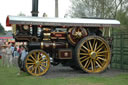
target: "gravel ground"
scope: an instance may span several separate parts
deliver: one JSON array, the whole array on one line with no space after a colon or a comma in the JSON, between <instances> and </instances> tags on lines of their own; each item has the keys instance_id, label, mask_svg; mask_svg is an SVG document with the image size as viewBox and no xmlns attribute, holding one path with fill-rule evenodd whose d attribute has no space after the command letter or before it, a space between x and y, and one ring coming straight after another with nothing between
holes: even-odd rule
<instances>
[{"instance_id":1,"label":"gravel ground","mask_svg":"<svg viewBox=\"0 0 128 85\"><path fill-rule=\"evenodd\" d=\"M126 72L119 70L107 69L107 70L101 73L96 74L92 74L84 73L78 70L73 70L73 69L69 67L65 67L60 65L56 66L51 66L48 72L43 76L41 77L46 78L58 78L73 77L77 77L92 76L98 76L107 77L111 77L119 75L119 74L128 73L128 70L127 72L125 71Z\"/></svg>"},{"instance_id":2,"label":"gravel ground","mask_svg":"<svg viewBox=\"0 0 128 85\"><path fill-rule=\"evenodd\" d=\"M111 77L119 75L119 74L128 73L128 71L117 70L116 68L116 70L112 69L108 69L101 73L95 74L93 74L85 73L79 70L73 70L72 68L63 66L61 64L57 66L55 66L51 65L49 71L44 75L40 77L47 78L58 78L73 77L77 77L92 76L98 76L107 77ZM14 65L18 67L17 63L14 63ZM17 59L13 60L16 62L17 62Z\"/></svg>"}]
</instances>

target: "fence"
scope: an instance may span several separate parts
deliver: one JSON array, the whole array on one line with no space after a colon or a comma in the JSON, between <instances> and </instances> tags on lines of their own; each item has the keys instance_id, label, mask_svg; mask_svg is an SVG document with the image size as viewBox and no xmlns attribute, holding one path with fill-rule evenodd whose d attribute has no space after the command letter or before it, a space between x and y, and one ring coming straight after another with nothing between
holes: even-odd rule
<instances>
[{"instance_id":1,"label":"fence","mask_svg":"<svg viewBox=\"0 0 128 85\"><path fill-rule=\"evenodd\" d=\"M125 34L122 33L118 34L114 34L112 35L113 39L112 44L112 53L111 68L126 70L128 70L128 34Z\"/></svg>"}]
</instances>

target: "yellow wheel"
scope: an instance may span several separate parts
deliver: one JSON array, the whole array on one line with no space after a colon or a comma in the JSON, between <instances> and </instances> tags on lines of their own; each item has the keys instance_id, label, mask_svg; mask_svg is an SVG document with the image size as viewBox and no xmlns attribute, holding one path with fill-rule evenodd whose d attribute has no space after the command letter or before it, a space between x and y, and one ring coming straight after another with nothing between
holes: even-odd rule
<instances>
[{"instance_id":1,"label":"yellow wheel","mask_svg":"<svg viewBox=\"0 0 128 85\"><path fill-rule=\"evenodd\" d=\"M110 48L106 41L102 38L98 36L89 36L87 37L82 39L78 44L76 48L76 54L77 62L81 69L86 72L91 73L98 73L104 71L108 66L110 62L111 58L110 54L111 56Z\"/></svg>"},{"instance_id":2,"label":"yellow wheel","mask_svg":"<svg viewBox=\"0 0 128 85\"><path fill-rule=\"evenodd\" d=\"M30 52L29 53L26 57L25 60L25 67L28 73L34 76L40 76L45 74L48 70L50 66L50 61L49 57L44 51L40 50L34 50Z\"/></svg>"}]
</instances>

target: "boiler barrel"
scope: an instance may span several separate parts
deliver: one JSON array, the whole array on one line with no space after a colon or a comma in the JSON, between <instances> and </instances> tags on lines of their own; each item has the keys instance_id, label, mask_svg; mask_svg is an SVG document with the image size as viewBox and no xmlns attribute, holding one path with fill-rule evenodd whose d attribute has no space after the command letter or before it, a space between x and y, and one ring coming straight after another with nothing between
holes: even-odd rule
<instances>
[{"instance_id":1,"label":"boiler barrel","mask_svg":"<svg viewBox=\"0 0 128 85\"><path fill-rule=\"evenodd\" d=\"M50 42L46 41L48 42L30 42L28 45L29 48L32 49L51 49L64 48L68 48L68 43L66 42Z\"/></svg>"}]
</instances>

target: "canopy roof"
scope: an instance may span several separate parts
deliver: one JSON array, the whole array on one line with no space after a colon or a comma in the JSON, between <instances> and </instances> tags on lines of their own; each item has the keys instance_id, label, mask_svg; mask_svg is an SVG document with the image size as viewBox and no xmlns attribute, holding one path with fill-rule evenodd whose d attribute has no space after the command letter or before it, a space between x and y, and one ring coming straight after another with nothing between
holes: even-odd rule
<instances>
[{"instance_id":1,"label":"canopy roof","mask_svg":"<svg viewBox=\"0 0 128 85\"><path fill-rule=\"evenodd\" d=\"M28 16L30 17L26 16L28 17L24 16L8 16L6 21L6 25L9 26L11 26L11 24L21 24L25 25L23 24L28 25L36 25L51 26L78 26L93 27L113 27L121 25L119 24L121 23L117 20L107 19L90 19L74 18L52 18L36 17L32 17Z\"/></svg>"}]
</instances>

